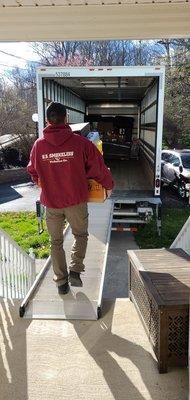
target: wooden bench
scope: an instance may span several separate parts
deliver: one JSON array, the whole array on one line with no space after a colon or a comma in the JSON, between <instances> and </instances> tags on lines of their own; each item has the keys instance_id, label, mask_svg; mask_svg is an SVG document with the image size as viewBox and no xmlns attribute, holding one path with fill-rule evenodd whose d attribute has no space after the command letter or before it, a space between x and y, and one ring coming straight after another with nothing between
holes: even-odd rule
<instances>
[{"instance_id":1,"label":"wooden bench","mask_svg":"<svg viewBox=\"0 0 190 400\"><path fill-rule=\"evenodd\" d=\"M158 368L160 373L166 373L169 365L187 366L188 362L188 332L189 310L190 278L190 256L180 249L154 249L152 250L142 250L128 251L129 263L129 294L130 298L134 303L142 321L158 361Z\"/></svg>"}]
</instances>

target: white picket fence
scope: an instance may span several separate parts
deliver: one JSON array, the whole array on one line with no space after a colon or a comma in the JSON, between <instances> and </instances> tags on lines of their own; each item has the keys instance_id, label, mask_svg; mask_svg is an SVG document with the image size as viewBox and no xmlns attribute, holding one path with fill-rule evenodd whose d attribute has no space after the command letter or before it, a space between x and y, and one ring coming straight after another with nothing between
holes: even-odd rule
<instances>
[{"instance_id":1,"label":"white picket fence","mask_svg":"<svg viewBox=\"0 0 190 400\"><path fill-rule=\"evenodd\" d=\"M18 245L4 230L0 229L0 296L2 297L16 299L16 298L21 299L25 297L28 291L34 282L36 273L35 268L35 260L33 259L18 246Z\"/></svg>"},{"instance_id":2,"label":"white picket fence","mask_svg":"<svg viewBox=\"0 0 190 400\"><path fill-rule=\"evenodd\" d=\"M179 233L174 241L170 247L171 248L181 248L185 251L190 255L190 217L189 217Z\"/></svg>"}]
</instances>

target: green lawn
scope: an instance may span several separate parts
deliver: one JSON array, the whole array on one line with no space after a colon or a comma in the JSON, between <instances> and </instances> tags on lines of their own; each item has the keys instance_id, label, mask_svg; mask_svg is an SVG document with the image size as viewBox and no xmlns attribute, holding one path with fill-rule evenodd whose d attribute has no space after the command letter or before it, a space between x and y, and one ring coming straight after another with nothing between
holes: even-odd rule
<instances>
[{"instance_id":1,"label":"green lawn","mask_svg":"<svg viewBox=\"0 0 190 400\"><path fill-rule=\"evenodd\" d=\"M188 208L181 209L177 208L169 208L167 209L163 209L162 218L162 230L161 237L158 237L155 221L152 220L151 222L143 227L140 227L135 235L137 243L140 248L153 248L170 247L170 246L186 221L190 214L190 209Z\"/></svg>"},{"instance_id":2,"label":"green lawn","mask_svg":"<svg viewBox=\"0 0 190 400\"><path fill-rule=\"evenodd\" d=\"M18 213L10 212L8 213L0 213L0 227L4 229L27 253L31 247L32 247L37 258L47 258L50 253L50 246L49 237L46 226L43 234L39 235L38 234L37 220L34 212L20 212ZM175 238L188 217L190 213L190 211L187 207L183 209L164 209L162 217L162 234L159 238L156 230L155 221L152 221L143 227L139 227L138 231L135 235L137 243L140 248L169 247Z\"/></svg>"},{"instance_id":3,"label":"green lawn","mask_svg":"<svg viewBox=\"0 0 190 400\"><path fill-rule=\"evenodd\" d=\"M38 229L37 220L36 216L34 212L7 212L5 213L0 213L0 227L6 231L28 254L29 248L32 247L36 257L39 258L47 258L50 253L50 247L49 236L45 225L45 231L40 235L38 235Z\"/></svg>"}]
</instances>

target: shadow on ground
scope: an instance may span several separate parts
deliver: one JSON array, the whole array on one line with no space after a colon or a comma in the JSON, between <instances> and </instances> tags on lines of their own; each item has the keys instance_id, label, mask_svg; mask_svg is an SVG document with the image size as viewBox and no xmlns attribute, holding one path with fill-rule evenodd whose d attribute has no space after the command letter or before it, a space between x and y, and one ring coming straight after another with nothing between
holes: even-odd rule
<instances>
[{"instance_id":1,"label":"shadow on ground","mask_svg":"<svg viewBox=\"0 0 190 400\"><path fill-rule=\"evenodd\" d=\"M27 370L27 356L26 352L27 348L26 343L26 332L31 321L29 320L20 319L18 309L19 311L19 302L17 301L0 299L0 343L1 347L0 362L0 399L4 400L9 399L13 399L24 400L28 399Z\"/></svg>"},{"instance_id":2,"label":"shadow on ground","mask_svg":"<svg viewBox=\"0 0 190 400\"><path fill-rule=\"evenodd\" d=\"M3 204L13 200L15 200L19 198L22 198L22 195L9 184L2 184L4 185L0 185L0 204Z\"/></svg>"},{"instance_id":3,"label":"shadow on ground","mask_svg":"<svg viewBox=\"0 0 190 400\"><path fill-rule=\"evenodd\" d=\"M87 329L86 324L88 325L88 330L90 329L90 325L95 323L94 322L90 322L83 324L78 321L71 321L79 338L90 355L101 369L105 380L115 400L133 399L138 400L144 400L144 396L139 391L137 387L135 387L124 371L120 367L117 361L115 360L114 355L124 358L132 358L132 362L135 363L143 375L144 367L145 350L140 346L128 341L117 335L112 333L112 321L114 312L115 302L109 301L104 308L104 317L101 324L101 322L94 327L96 331L92 336L87 335ZM77 301L88 301L87 297L82 292L77 295ZM143 380L144 379L146 386L149 385L149 377L144 374ZM154 400L154 397L150 398Z\"/></svg>"},{"instance_id":4,"label":"shadow on ground","mask_svg":"<svg viewBox=\"0 0 190 400\"><path fill-rule=\"evenodd\" d=\"M115 305L115 301L105 301L103 309L103 318L96 323L92 322L87 322L71 321L76 332L80 340L90 355L101 369L105 380L115 400L143 400L148 399L155 400L177 398L169 395L169 397L167 392L164 398L158 387L162 385L162 381L167 380L168 373L163 376L158 374L156 362L150 352L137 343L128 340L112 332L112 327ZM126 369L121 368L118 362L119 357L131 364L131 368L136 374L140 376L139 381L143 381L144 391L142 391L142 385L136 385L131 381L130 372L126 374ZM87 301L86 296L82 293L78 293L76 300ZM187 395L186 390L182 387L182 392L186 394L180 397L180 400L185 400ZM155 377L157 381L156 383L157 387L154 385ZM175 379L172 385L175 386Z\"/></svg>"}]
</instances>

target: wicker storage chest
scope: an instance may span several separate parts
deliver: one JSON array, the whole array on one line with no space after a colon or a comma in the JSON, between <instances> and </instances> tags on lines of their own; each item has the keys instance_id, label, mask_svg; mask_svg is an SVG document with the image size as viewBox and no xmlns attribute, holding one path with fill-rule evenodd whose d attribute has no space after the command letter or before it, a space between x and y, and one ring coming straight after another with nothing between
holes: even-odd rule
<instances>
[{"instance_id":1,"label":"wicker storage chest","mask_svg":"<svg viewBox=\"0 0 190 400\"><path fill-rule=\"evenodd\" d=\"M129 263L129 295L135 306L140 316L158 361L158 368L160 373L166 373L169 365L178 365L185 366L188 362L188 331L189 309L190 277L190 257L181 249L156 249L152 250L142 250L128 251Z\"/></svg>"}]
</instances>

